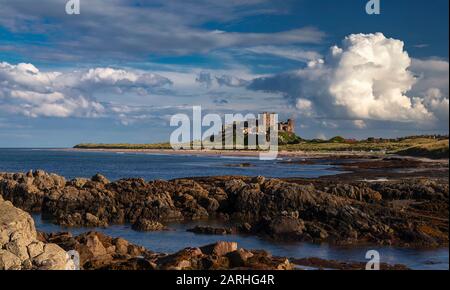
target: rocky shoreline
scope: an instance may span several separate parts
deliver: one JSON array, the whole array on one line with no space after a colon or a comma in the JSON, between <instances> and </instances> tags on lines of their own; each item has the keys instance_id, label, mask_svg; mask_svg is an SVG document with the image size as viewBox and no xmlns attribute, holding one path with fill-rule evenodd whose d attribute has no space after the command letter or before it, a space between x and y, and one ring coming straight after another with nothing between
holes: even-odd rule
<instances>
[{"instance_id":1,"label":"rocky shoreline","mask_svg":"<svg viewBox=\"0 0 450 290\"><path fill-rule=\"evenodd\" d=\"M448 168L436 163L390 159L365 160L337 162L347 173L314 179L290 178L285 180L254 177L230 176L147 181L138 178L110 181L99 173L90 179L80 178L69 180L57 175L38 170L25 173L0 173L0 186L2 229L0 248L0 268L19 269L61 269L61 261L66 258L64 250L75 249L81 253L81 268L87 269L293 269L299 265L316 268L345 269L361 269L362 263L344 263L313 258L289 260L275 257L264 251L250 251L237 248L237 244L225 242L198 248L188 248L176 253L168 254L155 253L121 239L113 238L93 232L74 237L67 233L37 234L33 221L27 213L39 213L56 224L71 227L107 227L113 224L131 224L135 231L168 231L166 224L173 221L220 220L231 226L223 227L198 226L188 230L197 234L223 235L234 234L256 235L270 240L295 241L351 246L370 245L386 245L400 247L435 248L448 246L449 199ZM11 231L20 232L25 228L10 226L15 214L24 219L27 231L25 240L12 238ZM386 269L404 269L404 266L381 265ZM230 249L220 253L214 252L213 247Z\"/></svg>"},{"instance_id":2,"label":"rocky shoreline","mask_svg":"<svg viewBox=\"0 0 450 290\"><path fill-rule=\"evenodd\" d=\"M200 234L236 233L256 235L269 239L289 241L300 241L341 245L352 245L369 244L427 248L448 246L448 179L425 177L419 177L381 181L364 181L336 176L330 178L281 180L261 177L222 177L146 181L142 179L125 179L111 182L99 174L89 179L82 178L66 181L63 177L41 171L24 173L0 173L0 194L16 206L28 212L39 212L57 224L72 227L105 227L111 224L132 224L134 229L142 231L164 230L166 222L195 220L218 219L230 222L235 225L228 229L191 229Z\"/></svg>"},{"instance_id":3,"label":"rocky shoreline","mask_svg":"<svg viewBox=\"0 0 450 290\"><path fill-rule=\"evenodd\" d=\"M186 248L175 253L156 253L142 247L134 245L121 238L113 238L97 232L90 232L74 237L68 233L41 234L43 241L55 243L67 250L76 250L80 255L80 267L85 270L218 270L241 269L268 270L293 270L295 265L286 258L272 257L267 251L252 251L239 248L237 242L220 242L200 247Z\"/></svg>"},{"instance_id":4,"label":"rocky shoreline","mask_svg":"<svg viewBox=\"0 0 450 290\"><path fill-rule=\"evenodd\" d=\"M10 202L4 201L0 195L0 270L19 270L23 269L28 270L36 269L49 270L66 270L75 269L75 265L71 262L67 253L60 247L54 243L45 242L40 239L34 225L34 221L29 214L13 206Z\"/></svg>"},{"instance_id":5,"label":"rocky shoreline","mask_svg":"<svg viewBox=\"0 0 450 290\"><path fill-rule=\"evenodd\" d=\"M230 269L281 270L294 270L294 265L285 258L272 257L267 251L249 251L238 247L236 242L221 242L197 248L187 248L172 254L155 253L142 247L132 244L121 238L114 238L95 232L90 232L74 237L69 233L45 233L37 232L33 220L29 214L13 206L11 202L5 201L0 195L0 270L76 270L80 269L89 270L207 270Z\"/></svg>"},{"instance_id":6,"label":"rocky shoreline","mask_svg":"<svg viewBox=\"0 0 450 290\"><path fill-rule=\"evenodd\" d=\"M292 262L287 258L275 257L263 250L248 250L238 247L237 242L220 242L200 247L186 248L175 253L156 253L137 245L132 244L121 238L113 238L97 232L89 232L75 236L69 233L44 233L36 231L33 220L29 214L13 206L11 202L5 201L0 197L0 270L289 270L309 268L324 269L361 270L365 268L364 263L343 263L315 258L299 259ZM382 263L380 269L389 270L408 270L404 265L390 265Z\"/></svg>"}]
</instances>

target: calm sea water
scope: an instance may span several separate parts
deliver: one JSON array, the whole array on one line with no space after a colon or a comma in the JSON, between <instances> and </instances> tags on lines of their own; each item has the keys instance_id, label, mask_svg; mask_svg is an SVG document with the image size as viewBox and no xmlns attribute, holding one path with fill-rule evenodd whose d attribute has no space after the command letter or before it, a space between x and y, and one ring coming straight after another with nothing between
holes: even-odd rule
<instances>
[{"instance_id":1,"label":"calm sea water","mask_svg":"<svg viewBox=\"0 0 450 290\"><path fill-rule=\"evenodd\" d=\"M150 154L136 153L86 152L63 151L34 149L0 149L0 172L25 172L31 169L40 169L64 176L69 179L77 177L91 177L97 173L101 173L111 180L116 180L121 178L140 177L147 180L205 176L236 175L256 176L261 175L268 177L317 177L325 175L332 175L339 172L331 169L331 165L301 165L283 164L276 160L272 161L261 161L255 157L230 157ZM249 163L252 167L237 167L243 163Z\"/></svg>"},{"instance_id":2,"label":"calm sea water","mask_svg":"<svg viewBox=\"0 0 450 290\"><path fill-rule=\"evenodd\" d=\"M225 157L182 156L139 154L129 154L86 152L77 152L29 149L0 149L0 172L25 172L31 169L41 169L59 174L69 179L76 177L90 177L99 172L112 180L130 177L142 177L148 180L200 176L235 175L246 175L250 176L263 175L269 177L315 177L326 175L336 174L329 165L304 165L282 164L276 161L260 161L256 158L241 157L237 158ZM179 223L169 224L171 231L145 233L133 231L129 225L114 225L107 228L64 228L42 220L39 215L34 215L36 225L39 230L46 232L68 231L77 234L91 230L99 231L114 237L122 237L133 243L141 245L153 251L160 252L173 252L191 246L199 246L222 240L238 242L240 247L251 249L264 249L269 251L274 255L298 258L307 257L316 257L346 261L365 261L365 254L368 250L375 249L380 252L382 262L394 264L404 264L413 269L449 269L449 253L448 248L429 250L403 249L388 247L354 248L341 248L329 246L304 243L275 243L255 237L238 235L218 236L196 235L185 230L199 224L214 224L214 221L189 223ZM253 167L232 167L242 163L250 163Z\"/></svg>"},{"instance_id":3,"label":"calm sea water","mask_svg":"<svg viewBox=\"0 0 450 290\"><path fill-rule=\"evenodd\" d=\"M250 249L264 249L272 253L272 255L293 258L316 257L341 261L352 261L367 262L365 255L368 250L379 250L381 262L392 264L403 264L413 269L424 270L438 269L449 270L449 253L447 248L430 250L405 249L388 247L356 247L349 248L335 247L324 244L320 245L308 243L275 243L254 236L236 235L213 236L209 235L199 235L185 231L197 225L221 226L225 225L212 221L166 224L170 230L159 232L134 232L129 225L114 225L107 228L66 228L43 221L39 215L34 216L37 229L46 232L70 232L75 235L89 231L98 231L113 237L121 237L135 244L143 246L155 252L170 253L189 247L201 246L220 241L231 241L238 242L239 247Z\"/></svg>"}]
</instances>

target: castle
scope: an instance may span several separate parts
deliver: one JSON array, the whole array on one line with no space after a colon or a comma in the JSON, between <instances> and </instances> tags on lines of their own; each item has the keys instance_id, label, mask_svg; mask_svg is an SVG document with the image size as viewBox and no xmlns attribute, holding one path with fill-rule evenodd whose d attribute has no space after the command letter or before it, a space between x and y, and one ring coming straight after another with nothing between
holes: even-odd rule
<instances>
[{"instance_id":1,"label":"castle","mask_svg":"<svg viewBox=\"0 0 450 290\"><path fill-rule=\"evenodd\" d=\"M296 133L295 132L295 121L292 119L288 119L287 121L278 123L278 131L280 132L284 132L292 134ZM276 113L263 112L262 115L266 125L267 127L270 123L271 125L272 117L272 116Z\"/></svg>"},{"instance_id":2,"label":"castle","mask_svg":"<svg viewBox=\"0 0 450 290\"><path fill-rule=\"evenodd\" d=\"M295 134L295 123L294 119L289 119L286 121L282 122L278 122L277 126L279 134L281 132L292 134ZM261 114L263 122L266 126L268 132L270 131L270 127L272 123L272 119L274 114L276 113L268 112L263 112ZM259 121L257 118L255 122L256 123L256 127L250 127L248 121L245 121L244 124L243 133L246 134L256 134L258 131ZM222 133L226 132L225 131L225 127L226 128L232 125L223 125L222 128ZM234 129L233 130L237 129L236 128L236 121L233 125Z\"/></svg>"}]
</instances>

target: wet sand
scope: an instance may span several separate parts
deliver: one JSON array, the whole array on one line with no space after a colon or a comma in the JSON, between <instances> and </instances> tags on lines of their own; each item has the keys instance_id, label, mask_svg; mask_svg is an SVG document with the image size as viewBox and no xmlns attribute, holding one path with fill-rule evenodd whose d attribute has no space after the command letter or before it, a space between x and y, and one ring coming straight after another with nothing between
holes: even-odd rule
<instances>
[{"instance_id":1,"label":"wet sand","mask_svg":"<svg viewBox=\"0 0 450 290\"><path fill-rule=\"evenodd\" d=\"M205 156L216 156L239 157L259 157L259 153L264 153L264 151L234 150L184 150L162 149L103 149L66 148L62 149L54 149L61 151L90 152L102 152L125 153L161 154L162 155L182 155ZM278 158L291 158L295 159L299 158L310 159L326 159L330 160L337 159L335 160L350 159L371 159L389 157L397 157L406 160L418 160L422 162L431 162L448 163L448 159L434 160L426 158L401 156L379 152L355 151L348 152L340 151L342 152L292 151L278 151Z\"/></svg>"}]
</instances>

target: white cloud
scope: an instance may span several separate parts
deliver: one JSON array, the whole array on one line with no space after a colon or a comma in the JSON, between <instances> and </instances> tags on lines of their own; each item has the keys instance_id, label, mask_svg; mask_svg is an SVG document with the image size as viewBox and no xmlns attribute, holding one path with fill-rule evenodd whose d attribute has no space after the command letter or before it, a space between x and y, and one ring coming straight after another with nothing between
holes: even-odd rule
<instances>
[{"instance_id":1,"label":"white cloud","mask_svg":"<svg viewBox=\"0 0 450 290\"><path fill-rule=\"evenodd\" d=\"M309 51L303 50L296 48L289 48L273 46L259 46L255 47L251 47L244 50L256 54L264 54L271 55L288 59L304 62L315 60L321 58L320 54L314 51Z\"/></svg>"},{"instance_id":2,"label":"white cloud","mask_svg":"<svg viewBox=\"0 0 450 290\"><path fill-rule=\"evenodd\" d=\"M436 117L440 120L448 124L449 118L449 102L448 93L445 97L444 95L440 89L434 88L430 88L427 92L424 99L424 103L426 107L433 111Z\"/></svg>"},{"instance_id":3,"label":"white cloud","mask_svg":"<svg viewBox=\"0 0 450 290\"><path fill-rule=\"evenodd\" d=\"M416 75L417 81L414 85L412 89L412 93L416 95L426 95L430 89L438 89L444 97L448 98L449 94L449 62L444 60L432 59L423 60L417 59L412 59L410 70Z\"/></svg>"},{"instance_id":4,"label":"white cloud","mask_svg":"<svg viewBox=\"0 0 450 290\"><path fill-rule=\"evenodd\" d=\"M324 120L321 122L321 126L325 128L332 129L336 129L340 126L335 122L327 120Z\"/></svg>"},{"instance_id":5,"label":"white cloud","mask_svg":"<svg viewBox=\"0 0 450 290\"><path fill-rule=\"evenodd\" d=\"M304 110L305 100L309 100L314 108L325 118L338 119L356 120L355 125L362 125L361 120L369 120L403 122L410 122L416 125L434 124L438 126L442 126L439 121L443 118L448 118L448 78L448 61L428 61L412 60L404 49L404 45L402 41L385 37L381 32L374 34L354 34L346 37L341 46L333 46L327 58L309 62L306 68L294 72L254 80L249 87L253 89L276 92L282 92L298 106L298 101L302 104L298 110Z\"/></svg>"},{"instance_id":6,"label":"white cloud","mask_svg":"<svg viewBox=\"0 0 450 290\"><path fill-rule=\"evenodd\" d=\"M90 60L123 58L128 59L146 59L149 54L174 55L195 54L201 52L207 53L217 49L242 48L253 46L294 45L302 43L317 44L324 39L325 34L314 27L306 27L270 33L231 32L208 29L206 23L224 23L237 20L249 16L281 14L286 13L285 4L280 5L279 1L264 0L258 1L177 1L153 0L151 5L136 5L126 0L90 0L76 20L63 13L64 7L61 8L61 0L41 0L37 1L21 0L1 1L0 18L0 25L12 32L43 34L47 36L46 42L52 43L51 47L40 45L29 45L20 48L23 55L51 59L75 60L86 59ZM70 31L70 35L63 32ZM51 24L47 19L52 19Z\"/></svg>"},{"instance_id":7,"label":"white cloud","mask_svg":"<svg viewBox=\"0 0 450 290\"><path fill-rule=\"evenodd\" d=\"M112 111L93 97L93 93L99 90L112 90L117 93L132 92L144 94L149 94L153 89L172 84L170 80L155 74L108 68L96 68L85 71L61 72L43 72L31 64L22 63L14 65L2 61L0 65L0 109L8 113L20 114L30 117L98 117Z\"/></svg>"},{"instance_id":8,"label":"white cloud","mask_svg":"<svg viewBox=\"0 0 450 290\"><path fill-rule=\"evenodd\" d=\"M354 120L353 123L355 127L359 129L363 129L367 127L367 124L362 120Z\"/></svg>"},{"instance_id":9,"label":"white cloud","mask_svg":"<svg viewBox=\"0 0 450 290\"><path fill-rule=\"evenodd\" d=\"M237 76L232 75L228 74L214 75L213 73L205 71L201 71L196 77L195 81L203 85L208 88L213 87L222 86L235 88L244 87L248 85L251 82Z\"/></svg>"},{"instance_id":10,"label":"white cloud","mask_svg":"<svg viewBox=\"0 0 450 290\"><path fill-rule=\"evenodd\" d=\"M310 100L301 98L300 97L297 101L296 106L301 116L309 117L313 115L313 104Z\"/></svg>"},{"instance_id":11,"label":"white cloud","mask_svg":"<svg viewBox=\"0 0 450 290\"><path fill-rule=\"evenodd\" d=\"M400 41L386 38L382 33L366 35L361 34L348 36L344 41L341 49L334 49L331 62L335 63L329 81L329 92L333 104L344 111L351 118L399 121L420 120L429 120L434 116L423 105L419 99L409 97L404 94L411 89L415 81L413 75L408 69L411 63L411 59L403 49L404 44Z\"/></svg>"},{"instance_id":12,"label":"white cloud","mask_svg":"<svg viewBox=\"0 0 450 290\"><path fill-rule=\"evenodd\" d=\"M171 84L170 80L161 76L151 73L138 73L124 70L120 69L106 68L97 68L91 69L81 75L81 82L89 83L95 85L111 86L120 87L132 87L149 88L158 87Z\"/></svg>"}]
</instances>

